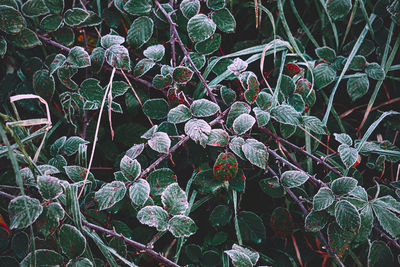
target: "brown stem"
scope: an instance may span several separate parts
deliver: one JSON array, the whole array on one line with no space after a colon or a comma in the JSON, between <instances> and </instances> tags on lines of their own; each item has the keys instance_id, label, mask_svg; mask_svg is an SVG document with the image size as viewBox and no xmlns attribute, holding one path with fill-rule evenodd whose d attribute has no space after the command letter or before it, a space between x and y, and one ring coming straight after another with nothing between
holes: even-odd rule
<instances>
[{"instance_id":1,"label":"brown stem","mask_svg":"<svg viewBox=\"0 0 400 267\"><path fill-rule=\"evenodd\" d=\"M189 53L185 47L179 35L174 22L172 21L171 17L161 5L157 0L155 0L155 3L160 10L166 17L170 25L170 29L171 29L176 38L176 40L180 46L186 58L194 70L196 74L204 86L207 90L208 94L213 102L217 104L218 104L217 100L213 94L211 89L200 72L196 67L194 63L189 56Z\"/></svg>"},{"instance_id":2,"label":"brown stem","mask_svg":"<svg viewBox=\"0 0 400 267\"><path fill-rule=\"evenodd\" d=\"M342 176L341 172L339 171L335 168L331 166L326 162L319 158L311 154L305 150L290 142L276 135L270 130L264 127L259 127L259 129L263 132L267 134L276 140L290 147L295 150L300 152L316 161L317 163L322 165L331 171L339 176Z\"/></svg>"}]
</instances>

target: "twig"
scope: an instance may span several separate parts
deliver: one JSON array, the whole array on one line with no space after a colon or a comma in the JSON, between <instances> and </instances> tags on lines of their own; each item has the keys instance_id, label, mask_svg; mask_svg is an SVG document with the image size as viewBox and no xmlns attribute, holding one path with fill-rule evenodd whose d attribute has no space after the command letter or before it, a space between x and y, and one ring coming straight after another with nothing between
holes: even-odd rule
<instances>
[{"instance_id":1,"label":"twig","mask_svg":"<svg viewBox=\"0 0 400 267\"><path fill-rule=\"evenodd\" d=\"M311 154L300 147L278 136L271 132L272 131L264 127L259 127L260 130L265 133L272 137L276 140L294 149L295 150L300 152L316 161L317 163L322 165L331 171L339 176L342 176L341 172L336 169L321 159Z\"/></svg>"},{"instance_id":2,"label":"twig","mask_svg":"<svg viewBox=\"0 0 400 267\"><path fill-rule=\"evenodd\" d=\"M194 71L204 86L207 90L208 94L213 102L217 104L219 104L218 103L215 97L212 92L212 90L207 83L204 78L191 59L189 55L190 55L182 41L177 31L175 24L172 20L170 15L166 11L157 0L155 0L155 3L160 10L166 17L170 25L170 29L171 29L176 38L176 40L180 46L186 58L192 67Z\"/></svg>"},{"instance_id":3,"label":"twig","mask_svg":"<svg viewBox=\"0 0 400 267\"><path fill-rule=\"evenodd\" d=\"M85 221L81 222L86 226L94 230L99 231L114 237L122 240L127 244L131 246L137 250L146 254L157 260L159 262L167 266L175 267L179 267L180 266L176 264L167 258L158 253L151 249L146 246L145 245L127 238L121 234L116 233L116 232Z\"/></svg>"},{"instance_id":4,"label":"twig","mask_svg":"<svg viewBox=\"0 0 400 267\"><path fill-rule=\"evenodd\" d=\"M2 191L0 191L0 196L6 197L7 198L11 200L17 197L15 196Z\"/></svg>"},{"instance_id":5,"label":"twig","mask_svg":"<svg viewBox=\"0 0 400 267\"><path fill-rule=\"evenodd\" d=\"M173 33L173 27L174 26L170 25L170 31L171 35L170 40L171 49L172 63L172 67L175 67L176 65L176 58L175 41L175 37ZM173 9L174 7L174 0L170 0L169 4L170 4Z\"/></svg>"},{"instance_id":6,"label":"twig","mask_svg":"<svg viewBox=\"0 0 400 267\"><path fill-rule=\"evenodd\" d=\"M375 225L374 224L373 228L375 231L379 233L381 237L383 237L390 243L395 247L398 249L400 249L400 246L398 242L394 239L393 239L384 232L378 227Z\"/></svg>"},{"instance_id":7,"label":"twig","mask_svg":"<svg viewBox=\"0 0 400 267\"><path fill-rule=\"evenodd\" d=\"M169 152L164 154L151 164L149 167L142 171L141 175L136 179L138 179L143 177L146 175L153 169L161 163L164 159L168 157L180 147L186 143L190 138L189 136L185 136L174 145L169 151ZM230 108L228 108L222 113L212 121L209 123L211 127L212 126L218 123L225 115L228 112Z\"/></svg>"}]
</instances>

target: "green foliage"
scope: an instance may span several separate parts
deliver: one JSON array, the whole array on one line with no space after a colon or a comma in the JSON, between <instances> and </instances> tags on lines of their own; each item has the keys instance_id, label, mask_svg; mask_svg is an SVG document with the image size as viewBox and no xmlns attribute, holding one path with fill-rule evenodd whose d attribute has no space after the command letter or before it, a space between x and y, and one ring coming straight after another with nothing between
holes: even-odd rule
<instances>
[{"instance_id":1,"label":"green foliage","mask_svg":"<svg viewBox=\"0 0 400 267\"><path fill-rule=\"evenodd\" d=\"M355 1L351 0L301 1L178 0L174 1L141 0L86 1L43 0L0 0L0 102L0 155L2 162L0 177L0 263L6 266L273 266L398 266L400 227L400 186L397 167L400 160L398 111L399 91L399 1Z\"/></svg>"}]
</instances>

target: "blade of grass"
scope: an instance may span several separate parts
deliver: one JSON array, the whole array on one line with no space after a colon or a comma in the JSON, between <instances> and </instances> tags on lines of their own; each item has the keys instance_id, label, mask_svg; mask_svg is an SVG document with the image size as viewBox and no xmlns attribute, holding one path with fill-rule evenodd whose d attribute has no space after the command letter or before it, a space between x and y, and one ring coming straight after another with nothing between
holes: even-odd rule
<instances>
[{"instance_id":1,"label":"blade of grass","mask_svg":"<svg viewBox=\"0 0 400 267\"><path fill-rule=\"evenodd\" d=\"M277 82L273 96L273 102L271 107L275 107L278 103L279 105L278 98L280 91L280 86L282 78L283 70L285 63L286 59L287 51L283 51L281 57L281 64L278 78Z\"/></svg>"},{"instance_id":2,"label":"blade of grass","mask_svg":"<svg viewBox=\"0 0 400 267\"><path fill-rule=\"evenodd\" d=\"M25 196L24 186L24 182L21 174L20 171L18 163L11 147L5 131L5 127L2 123L0 126L0 135L8 150L9 158L11 162L15 174L16 180L16 182L20 189L21 195ZM31 259L31 266L35 267L36 265L36 255L35 250L36 252L35 238L33 229L32 224L28 227L30 228L31 242L31 251L33 256ZM31 218L29 210L26 201L26 199L24 199L24 204L27 215L29 219L31 222Z\"/></svg>"},{"instance_id":3,"label":"blade of grass","mask_svg":"<svg viewBox=\"0 0 400 267\"><path fill-rule=\"evenodd\" d=\"M335 23L334 23L329 15L328 11L325 4L323 0L320 0L321 5L325 12L326 16L328 19L330 26L331 24L332 31L334 35L335 42L336 48L337 50L339 47L339 42L337 30Z\"/></svg>"},{"instance_id":4,"label":"blade of grass","mask_svg":"<svg viewBox=\"0 0 400 267\"><path fill-rule=\"evenodd\" d=\"M349 21L347 25L346 29L341 45L342 48L344 44L350 31L351 26L353 22L357 9L359 0L356 0L352 8L352 10Z\"/></svg>"},{"instance_id":5,"label":"blade of grass","mask_svg":"<svg viewBox=\"0 0 400 267\"><path fill-rule=\"evenodd\" d=\"M356 42L348 58L338 79L335 84L331 94L329 98L327 109L323 118L322 123L326 126L332 107L334 98L340 82L345 74L351 62L356 54L362 43L368 31L368 23L364 28ZM373 14L372 14L369 19L370 23L372 23L377 15Z\"/></svg>"},{"instance_id":6,"label":"blade of grass","mask_svg":"<svg viewBox=\"0 0 400 267\"><path fill-rule=\"evenodd\" d=\"M365 113L363 119L358 128L358 131L360 131L368 116L371 110L376 99L378 93L382 84L383 84L383 80L379 80L376 84L373 92L370 99ZM400 34L399 34L394 45L391 53L385 65L384 69L385 75L386 75L396 55L399 48L400 42ZM386 53L386 49L388 49L390 41L388 35L388 40L387 45L385 51Z\"/></svg>"},{"instance_id":7,"label":"blade of grass","mask_svg":"<svg viewBox=\"0 0 400 267\"><path fill-rule=\"evenodd\" d=\"M236 190L232 190L233 197L234 213L234 218L235 230L239 246L243 244L240 230L239 225L237 214L237 194Z\"/></svg>"},{"instance_id":8,"label":"blade of grass","mask_svg":"<svg viewBox=\"0 0 400 267\"><path fill-rule=\"evenodd\" d=\"M316 48L320 47L318 43L311 33L308 28L303 21L298 12L296 8L293 0L289 0L290 4L291 7L293 12L301 27L302 28L309 39L314 45Z\"/></svg>"}]
</instances>

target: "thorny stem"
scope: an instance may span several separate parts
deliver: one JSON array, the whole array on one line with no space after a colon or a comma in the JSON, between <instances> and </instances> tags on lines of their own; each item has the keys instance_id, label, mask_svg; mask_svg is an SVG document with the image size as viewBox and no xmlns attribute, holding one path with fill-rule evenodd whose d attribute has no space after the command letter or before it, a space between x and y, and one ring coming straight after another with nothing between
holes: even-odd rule
<instances>
[{"instance_id":1,"label":"thorny stem","mask_svg":"<svg viewBox=\"0 0 400 267\"><path fill-rule=\"evenodd\" d=\"M172 63L172 67L175 67L176 65L176 58L175 41L175 37L173 33L173 27L174 26L170 25L170 31L171 35L170 39L171 49ZM173 9L174 7L174 0L170 0L169 4L170 4Z\"/></svg>"},{"instance_id":2,"label":"thorny stem","mask_svg":"<svg viewBox=\"0 0 400 267\"><path fill-rule=\"evenodd\" d=\"M136 179L138 179L143 177L146 175L153 169L161 163L164 159L168 157L180 147L186 143L190 138L189 136L185 136L180 140L170 149L168 153L164 154L151 164L149 167L142 171L141 175ZM209 123L211 127L212 126L216 124L226 115L229 110L229 108L228 108L212 121Z\"/></svg>"},{"instance_id":3,"label":"thorny stem","mask_svg":"<svg viewBox=\"0 0 400 267\"><path fill-rule=\"evenodd\" d=\"M206 89L211 99L214 103L218 104L217 100L213 94L211 89L206 81L189 56L190 54L185 47L177 31L175 24L172 20L170 15L166 11L160 4L157 0L155 0L155 3L160 10L166 17L170 25L170 29L172 30L171 34L175 35L176 39L176 40L180 46L186 58L194 70L196 74Z\"/></svg>"},{"instance_id":4,"label":"thorny stem","mask_svg":"<svg viewBox=\"0 0 400 267\"><path fill-rule=\"evenodd\" d=\"M330 165L326 162L319 158L311 154L300 147L276 135L270 130L264 127L260 127L259 129L263 132L267 134L276 140L286 145L299 152L304 154L306 156L311 158L317 162L317 163L322 165L331 171L339 176L342 176L341 172L339 171L335 168Z\"/></svg>"},{"instance_id":5,"label":"thorny stem","mask_svg":"<svg viewBox=\"0 0 400 267\"><path fill-rule=\"evenodd\" d=\"M330 254L331 256L335 257L335 258L339 265L344 267L344 265L341 261L339 257L334 253L331 247L327 241L325 236L324 235L321 231L318 231L318 234L322 242L325 244L326 248ZM284 189L297 204L300 208L305 216L307 216L309 213L307 209L305 208L303 204L299 199L289 188L285 187ZM278 178L277 174L275 172L272 168L268 166L268 171L274 176Z\"/></svg>"},{"instance_id":6,"label":"thorny stem","mask_svg":"<svg viewBox=\"0 0 400 267\"><path fill-rule=\"evenodd\" d=\"M155 251L149 248L145 245L125 237L121 234L116 233L116 232L85 221L81 222L86 226L94 230L102 232L106 234L122 240L127 244L131 246L137 250L146 254L150 256L166 266L176 267L180 266L176 264L167 258L163 256Z\"/></svg>"}]
</instances>

